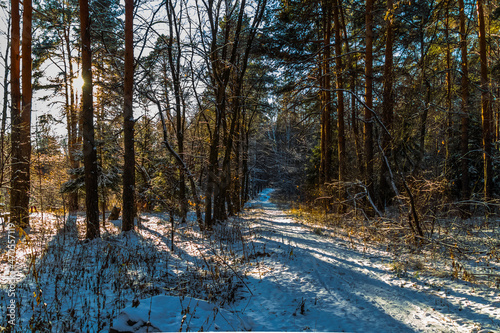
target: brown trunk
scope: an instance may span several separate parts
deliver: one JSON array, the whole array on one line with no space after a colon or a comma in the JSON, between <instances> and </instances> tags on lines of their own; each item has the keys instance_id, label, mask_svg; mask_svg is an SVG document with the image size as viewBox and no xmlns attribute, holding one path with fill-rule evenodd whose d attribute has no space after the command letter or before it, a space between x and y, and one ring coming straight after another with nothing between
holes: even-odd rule
<instances>
[{"instance_id":1,"label":"brown trunk","mask_svg":"<svg viewBox=\"0 0 500 333\"><path fill-rule=\"evenodd\" d=\"M356 161L358 170L361 177L364 173L364 167L362 158L362 154L361 143L359 137L359 133L357 115L356 98L354 97L356 94L356 71L354 67L356 63L355 57L348 55L348 70L350 79L351 99L351 124L353 133L355 149L356 153ZM350 49L346 26L345 19L344 9L342 5L342 0L339 1L341 8L340 12L342 21L342 25L344 36L346 52L348 54L350 54Z\"/></svg>"},{"instance_id":2,"label":"brown trunk","mask_svg":"<svg viewBox=\"0 0 500 333\"><path fill-rule=\"evenodd\" d=\"M31 114L32 91L31 80L31 42L32 34L31 30L32 26L32 4L31 0L26 0L23 4L22 52L22 99L20 108L14 107L14 95L13 98L13 110L16 114L12 116L12 133L16 132L17 140L11 140L16 143L12 145L13 149L12 160L12 176L11 209L14 214L10 213L13 222L20 227L24 228L29 226L30 173L31 145L30 136ZM12 12L17 11L16 15L18 20L19 8L15 9L13 3ZM16 42L17 54L20 46ZM12 33L13 39L12 43L14 46L14 32ZM15 71L19 74L19 67ZM14 65L11 70L14 72ZM16 113L16 109L21 111Z\"/></svg>"},{"instance_id":3,"label":"brown trunk","mask_svg":"<svg viewBox=\"0 0 500 333\"><path fill-rule=\"evenodd\" d=\"M426 74L426 65L425 42L425 29L424 14L422 14L420 24L420 57L422 77L422 87L426 86L425 87L425 95L424 108L422 112L421 119L419 141L419 157L417 161L415 171L422 167L422 163L424 159L425 151L425 139L427 127L427 120L430 107L431 103L431 86Z\"/></svg>"},{"instance_id":4,"label":"brown trunk","mask_svg":"<svg viewBox=\"0 0 500 333\"><path fill-rule=\"evenodd\" d=\"M91 51L90 28L88 0L79 0L80 8L81 39L82 43L82 49L81 53L82 59L82 76L84 83L82 90L82 110L81 114L82 130L83 150L85 181L86 222L87 227L86 238L92 239L100 236L99 221L98 192L98 179L97 154L94 137L93 110L92 77L92 66Z\"/></svg>"},{"instance_id":5,"label":"brown trunk","mask_svg":"<svg viewBox=\"0 0 500 333\"><path fill-rule=\"evenodd\" d=\"M175 100L176 124L175 123L178 148L178 153L182 160L184 160L184 144L185 108L183 104L183 93L180 80L181 76L181 37L180 31L181 27L179 26L181 22L176 19L175 10L175 6L171 1L167 1L166 6L168 18L169 30L169 46L167 50L168 54L168 61L172 77L173 89ZM180 212L183 223L186 219L188 208L186 194L185 174L182 168L179 168L179 192ZM176 53L175 57L173 51L175 47Z\"/></svg>"},{"instance_id":6,"label":"brown trunk","mask_svg":"<svg viewBox=\"0 0 500 333\"><path fill-rule=\"evenodd\" d=\"M445 174L448 174L449 167L450 151L450 143L452 135L453 120L452 119L452 90L453 84L452 79L451 56L451 44L449 38L449 12L450 2L448 0L446 10L446 22L445 37L447 45L446 57L447 69L446 81L447 81L446 108L447 111L446 118L447 119L445 133Z\"/></svg>"},{"instance_id":7,"label":"brown trunk","mask_svg":"<svg viewBox=\"0 0 500 333\"><path fill-rule=\"evenodd\" d=\"M74 88L73 79L74 75L73 64L73 57L71 56L70 27L68 22L68 26L64 28L64 34L66 51L68 55L69 81L69 95L67 111L68 113L67 119L68 137L68 153L70 161L70 166L73 170L77 169L80 165L78 158L78 145L77 132L78 120L77 109L75 105ZM68 208L70 212L75 212L79 209L78 200L78 190L69 193L68 198ZM78 176L75 173L70 176L71 180L76 180Z\"/></svg>"},{"instance_id":8,"label":"brown trunk","mask_svg":"<svg viewBox=\"0 0 500 333\"><path fill-rule=\"evenodd\" d=\"M320 64L321 69L320 75L322 102L321 106L322 110L321 139L321 159L320 182L324 184L331 181L332 140L331 139L331 115L332 111L331 90L331 71L330 66L331 50L330 46L331 38L331 19L331 2L327 0L322 0L323 26L323 47L322 60Z\"/></svg>"},{"instance_id":9,"label":"brown trunk","mask_svg":"<svg viewBox=\"0 0 500 333\"><path fill-rule=\"evenodd\" d=\"M469 165L468 161L469 145L468 131L469 117L469 100L468 63L466 25L466 19L464 5L464 0L458 0L460 15L460 36L461 62L461 69L462 73L461 82L461 174L461 197L463 200L467 200L470 194L469 183Z\"/></svg>"},{"instance_id":10,"label":"brown trunk","mask_svg":"<svg viewBox=\"0 0 500 333\"><path fill-rule=\"evenodd\" d=\"M122 231L129 231L134 228L135 206L135 164L134 141L134 132L133 105L133 91L134 69L133 38L133 16L134 4L133 0L125 0L125 55L124 94L124 109L123 113L124 129L124 159L123 182L123 192L122 227Z\"/></svg>"},{"instance_id":11,"label":"brown trunk","mask_svg":"<svg viewBox=\"0 0 500 333\"><path fill-rule=\"evenodd\" d=\"M492 155L491 157L492 149L492 126L491 105L488 80L487 49L486 50L485 19L483 5L483 0L477 0L477 8L479 27L479 41L481 70L481 107L482 129L483 152L484 170L484 197L487 201L492 195Z\"/></svg>"},{"instance_id":12,"label":"brown trunk","mask_svg":"<svg viewBox=\"0 0 500 333\"><path fill-rule=\"evenodd\" d=\"M365 181L370 195L373 195L373 154L374 156L373 147L373 116L372 112L373 106L373 95L372 91L373 87L373 10L373 0L366 0L366 14L365 18L366 26L366 40L365 63L365 105L366 103L364 118L365 121L364 126L365 161Z\"/></svg>"},{"instance_id":13,"label":"brown trunk","mask_svg":"<svg viewBox=\"0 0 500 333\"><path fill-rule=\"evenodd\" d=\"M344 96L343 92L344 86L342 72L342 46L340 16L339 0L334 0L334 5L333 9L334 13L335 47L336 63L336 77L337 101L338 147L339 171L339 181L342 182L346 180L346 162L345 139L344 101ZM341 194L339 199L343 200L343 195Z\"/></svg>"},{"instance_id":14,"label":"brown trunk","mask_svg":"<svg viewBox=\"0 0 500 333\"><path fill-rule=\"evenodd\" d=\"M20 17L19 0L13 0L11 4L12 33L11 48L11 130L11 182L10 205L10 211L11 221L17 226L26 227L25 222L28 212L26 207L22 207L21 203L22 189L20 185L20 175L21 171L20 166L21 162L20 145L21 108L20 65Z\"/></svg>"},{"instance_id":15,"label":"brown trunk","mask_svg":"<svg viewBox=\"0 0 500 333\"><path fill-rule=\"evenodd\" d=\"M384 73L383 107L383 113L382 118L385 129L382 129L382 152L384 155L381 162L380 187L380 192L379 199L381 206L385 207L390 196L391 187L389 177L389 163L391 155L391 135L390 133L392 128L393 114L393 44L394 36L393 29L394 9L392 0L387 0L387 10L386 19L387 23L385 56Z\"/></svg>"}]
</instances>

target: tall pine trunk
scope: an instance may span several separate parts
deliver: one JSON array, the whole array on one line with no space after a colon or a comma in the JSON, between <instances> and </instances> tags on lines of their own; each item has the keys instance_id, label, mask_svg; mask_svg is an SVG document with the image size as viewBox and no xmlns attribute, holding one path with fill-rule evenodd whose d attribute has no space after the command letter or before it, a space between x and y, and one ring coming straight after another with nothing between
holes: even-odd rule
<instances>
[{"instance_id":1,"label":"tall pine trunk","mask_svg":"<svg viewBox=\"0 0 500 333\"><path fill-rule=\"evenodd\" d=\"M461 196L462 200L468 200L470 192L469 185L469 165L468 161L469 145L468 131L469 117L469 93L468 62L466 26L466 20L464 4L464 0L458 0L460 20L460 36L461 62L461 69L462 73L461 82L461 137L460 141L461 151Z\"/></svg>"},{"instance_id":2,"label":"tall pine trunk","mask_svg":"<svg viewBox=\"0 0 500 333\"><path fill-rule=\"evenodd\" d=\"M389 0L387 2L387 12L386 19L387 23L385 56L384 73L383 108L382 118L385 129L382 129L382 152L383 154L381 162L380 177L379 201L381 206L385 207L390 197L391 186L389 178L390 177L389 173L391 153L391 136L390 132L392 127L393 111L393 43L394 37L393 26L394 14L393 1Z\"/></svg>"},{"instance_id":3,"label":"tall pine trunk","mask_svg":"<svg viewBox=\"0 0 500 333\"><path fill-rule=\"evenodd\" d=\"M336 73L337 105L337 120L338 142L338 152L339 172L338 179L340 183L339 190L339 200L340 202L344 201L345 197L344 191L342 189L342 182L346 181L346 155L345 132L344 107L344 85L342 71L343 71L342 56L342 45L340 15L340 7L339 0L334 0L333 5L334 26L335 36L335 47L336 65L335 69Z\"/></svg>"},{"instance_id":4,"label":"tall pine trunk","mask_svg":"<svg viewBox=\"0 0 500 333\"><path fill-rule=\"evenodd\" d=\"M19 46L20 42L19 29L20 22L19 7L19 2L14 0L11 7L12 27L11 78L12 100L12 110L11 114L12 132L11 136L12 146L11 199L11 218L13 223L22 228L29 227L30 167L31 147L30 136L31 110L31 38L32 16L32 5L31 0L24 1L23 6L22 73L22 102L20 91L20 59Z\"/></svg>"},{"instance_id":5,"label":"tall pine trunk","mask_svg":"<svg viewBox=\"0 0 500 333\"><path fill-rule=\"evenodd\" d=\"M135 204L135 164L134 141L134 132L133 105L133 91L134 69L133 38L133 14L134 4L133 0L125 0L125 55L124 94L124 108L123 112L124 130L124 160L123 183L123 199L122 222L122 231L129 231L134 228Z\"/></svg>"},{"instance_id":6,"label":"tall pine trunk","mask_svg":"<svg viewBox=\"0 0 500 333\"><path fill-rule=\"evenodd\" d=\"M82 76L84 83L82 90L82 110L81 114L84 164L85 193L86 211L86 223L87 229L85 238L92 239L100 236L99 221L98 192L98 181L97 152L94 137L93 110L92 75L91 41L90 32L89 7L88 0L79 0L80 8L81 39L82 45L81 58L82 56Z\"/></svg>"},{"instance_id":7,"label":"tall pine trunk","mask_svg":"<svg viewBox=\"0 0 500 333\"><path fill-rule=\"evenodd\" d=\"M491 105L488 80L487 49L486 50L485 19L483 5L483 0L477 0L477 10L479 26L479 47L481 67L481 106L482 128L484 176L484 196L485 200L491 198L492 194L492 188L493 184L492 179L492 130L492 126Z\"/></svg>"},{"instance_id":8,"label":"tall pine trunk","mask_svg":"<svg viewBox=\"0 0 500 333\"><path fill-rule=\"evenodd\" d=\"M367 186L369 194L373 194L374 179L373 162L374 153L373 148L373 116L372 112L373 108L373 91L372 93L373 85L373 0L366 0L366 14L365 18L366 32L365 68L365 104L366 104L364 116L365 121L364 126L365 166L365 182Z\"/></svg>"},{"instance_id":9,"label":"tall pine trunk","mask_svg":"<svg viewBox=\"0 0 500 333\"><path fill-rule=\"evenodd\" d=\"M322 58L320 62L320 86L322 99L321 108L321 153L320 176L320 184L331 182L332 141L331 136L331 115L332 111L331 90L331 70L330 66L331 50L330 44L331 42L331 22L332 18L331 11L331 2L327 0L322 0L322 6L323 22L322 26L323 30L323 52L321 52Z\"/></svg>"},{"instance_id":10,"label":"tall pine trunk","mask_svg":"<svg viewBox=\"0 0 500 333\"><path fill-rule=\"evenodd\" d=\"M68 153L70 162L70 166L73 170L77 169L80 165L78 154L79 147L78 146L77 132L78 120L77 109L75 105L75 96L73 78L74 78L73 59L71 52L70 30L71 28L69 25L64 27L64 40L68 61L69 76L67 84L69 89L66 90L67 108L67 118L68 140ZM78 209L78 191L69 192L68 199L68 208L70 212L76 212ZM77 180L78 176L77 174L73 174L69 177L73 180Z\"/></svg>"}]
</instances>

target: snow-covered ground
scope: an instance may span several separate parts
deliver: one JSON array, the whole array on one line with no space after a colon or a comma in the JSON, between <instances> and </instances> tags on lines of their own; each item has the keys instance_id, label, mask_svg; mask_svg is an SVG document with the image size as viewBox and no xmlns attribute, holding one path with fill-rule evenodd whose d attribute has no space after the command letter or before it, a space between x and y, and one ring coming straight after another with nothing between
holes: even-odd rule
<instances>
[{"instance_id":1,"label":"snow-covered ground","mask_svg":"<svg viewBox=\"0 0 500 333\"><path fill-rule=\"evenodd\" d=\"M255 265L248 268L248 286L253 295L240 289L245 296L236 307L249 318L253 330L294 331L412 332L500 332L500 298L498 289L442 278L418 276L415 272L406 273L404 277L399 277L392 264L394 256L367 246L364 251L351 249L350 243L335 237L318 234L306 226L299 224L268 200L272 190L266 189L243 218L249 221L258 255Z\"/></svg>"},{"instance_id":2,"label":"snow-covered ground","mask_svg":"<svg viewBox=\"0 0 500 333\"><path fill-rule=\"evenodd\" d=\"M449 274L427 274L418 266L401 268L393 254L385 251L374 245L358 243L301 223L269 201L272 189L265 189L240 216L217 226L210 238L202 234L194 221L175 227L174 251L171 251L171 230L167 214L147 214L142 216L141 226L135 233L121 234L119 220L102 228L102 238L91 242L83 241L84 217L80 215L73 223L49 216L34 216L29 241L21 239L16 250L15 283L15 297L9 296L9 275L13 272L8 261L8 254L4 249L0 266L0 305L6 315L11 299L15 300L15 332L146 332L169 331L335 331L370 332L500 332L500 297L498 288L451 279ZM0 326L7 326L8 319L5 314L0 320ZM0 240L6 244L6 236Z\"/></svg>"}]
</instances>

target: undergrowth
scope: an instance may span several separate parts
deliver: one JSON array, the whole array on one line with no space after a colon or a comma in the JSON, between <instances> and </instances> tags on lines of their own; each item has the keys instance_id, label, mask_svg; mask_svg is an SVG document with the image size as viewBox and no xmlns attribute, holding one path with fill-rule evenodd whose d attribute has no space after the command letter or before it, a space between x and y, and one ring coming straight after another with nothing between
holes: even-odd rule
<instances>
[{"instance_id":1,"label":"undergrowth","mask_svg":"<svg viewBox=\"0 0 500 333\"><path fill-rule=\"evenodd\" d=\"M355 249L364 250L368 244L375 245L393 254L391 268L399 278L411 271L413 275L428 274L434 276L461 280L474 284L483 284L500 288L500 218L486 209L477 208L475 214L464 219L460 215L460 202L455 205L449 203L439 207L431 196L419 203L418 214L424 233L424 237L415 237L408 222L409 214L408 210L397 206L387 208L382 216L371 217L358 206L356 210L351 206L340 214L335 211L335 206L328 209L318 201L293 201L276 191L270 199L292 215L299 222L316 234L343 238Z\"/></svg>"},{"instance_id":2,"label":"undergrowth","mask_svg":"<svg viewBox=\"0 0 500 333\"><path fill-rule=\"evenodd\" d=\"M244 241L237 223L228 223L217 226L211 235L203 235L194 223L176 226L173 253L171 249L170 226L168 217L161 214L149 214L141 217L141 227L132 232L120 233L120 227L108 222L101 230L102 237L91 241L84 240L85 225L84 216L61 216L37 214L31 218L31 230L26 234L17 237L15 272L10 270L6 249L7 239L4 234L0 241L2 246L1 267L4 278L17 271L18 277L14 280L15 292L15 326L9 325L7 316L0 317L0 331L17 332L95 332L106 331L121 311L141 299L161 294L199 298L219 305L234 302L236 291L241 285L238 269L237 250ZM8 291L11 281L2 278L0 295L1 313L7 313L7 306L12 298Z\"/></svg>"}]
</instances>

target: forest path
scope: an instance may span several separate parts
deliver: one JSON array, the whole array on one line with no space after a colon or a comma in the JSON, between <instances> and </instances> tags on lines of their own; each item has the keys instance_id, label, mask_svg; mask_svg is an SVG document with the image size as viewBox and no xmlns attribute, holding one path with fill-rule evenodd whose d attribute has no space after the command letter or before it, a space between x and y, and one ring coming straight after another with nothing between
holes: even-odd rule
<instances>
[{"instance_id":1,"label":"forest path","mask_svg":"<svg viewBox=\"0 0 500 333\"><path fill-rule=\"evenodd\" d=\"M254 331L342 331L365 332L477 332L486 327L498 329L498 303L492 304L496 296L456 284L448 287L417 276L400 278L391 269L391 254L373 248L353 249L351 244L339 238L323 235L312 228L298 223L269 200L272 189L266 189L251 203L242 218L247 221L251 240L247 245L251 257L256 259L248 269L246 283L248 288L241 288L238 296L242 298L235 303L235 310L245 315Z\"/></svg>"}]
</instances>

